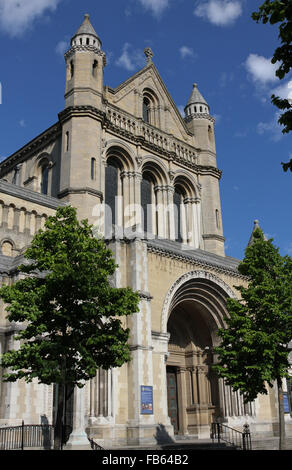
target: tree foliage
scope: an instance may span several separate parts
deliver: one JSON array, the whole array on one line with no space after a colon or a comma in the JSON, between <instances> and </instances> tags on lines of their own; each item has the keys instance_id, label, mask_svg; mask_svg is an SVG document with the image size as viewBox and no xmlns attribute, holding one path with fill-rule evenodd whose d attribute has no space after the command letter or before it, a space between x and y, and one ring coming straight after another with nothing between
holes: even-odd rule
<instances>
[{"instance_id":1,"label":"tree foliage","mask_svg":"<svg viewBox=\"0 0 292 470\"><path fill-rule=\"evenodd\" d=\"M219 329L220 345L215 351L218 355L218 364L214 366L219 375L225 378L227 384L231 385L234 390L240 390L246 402L253 401L260 394L267 394L267 384L272 387L275 381L287 377L289 365L288 357L289 353L288 345L292 337L292 259L288 256L283 257L279 254L279 250L273 246L272 240L266 241L261 230L257 228L253 235L253 242L246 250L244 260L240 263L238 268L239 272L249 278L248 287L236 287L241 295L241 300L227 299L227 307L230 317L226 319L227 329Z\"/></svg>"},{"instance_id":2,"label":"tree foliage","mask_svg":"<svg viewBox=\"0 0 292 470\"><path fill-rule=\"evenodd\" d=\"M20 349L7 351L2 358L2 367L9 369L3 378L7 381L15 381L22 378L29 382L35 379L44 384L67 384L83 386L85 381L95 376L97 368L118 367L130 360L130 353L128 344L129 330L122 326L121 318L138 311L139 296L129 288L115 288L110 285L108 278L114 274L116 267L111 251L106 248L103 240L93 237L92 230L87 221L78 222L76 215L76 210L70 207L57 209L56 216L47 218L45 230L38 233L25 253L26 263L20 266L18 270L26 276L13 284L1 288L0 295L7 305L8 321L23 325L16 338L20 341Z\"/></svg>"},{"instance_id":3,"label":"tree foliage","mask_svg":"<svg viewBox=\"0 0 292 470\"><path fill-rule=\"evenodd\" d=\"M273 1L267 0L259 7L259 11L252 14L252 19L258 22L260 21L264 24L269 23L272 25L279 23L279 37L281 45L275 49L271 62L274 64L279 63L279 67L276 72L276 76L282 79L290 72L292 65L292 0L275 0ZM292 104L289 98L285 99L272 95L271 99L273 104L283 111L278 121L284 127L282 131L284 133L289 133L292 129ZM287 163L282 163L284 171L291 170L292 172L292 159Z\"/></svg>"}]
</instances>

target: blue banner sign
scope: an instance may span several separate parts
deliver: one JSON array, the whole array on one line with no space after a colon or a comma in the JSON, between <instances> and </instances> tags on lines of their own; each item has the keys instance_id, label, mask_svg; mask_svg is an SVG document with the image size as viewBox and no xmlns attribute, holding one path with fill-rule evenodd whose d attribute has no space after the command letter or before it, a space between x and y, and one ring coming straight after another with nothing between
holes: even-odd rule
<instances>
[{"instance_id":1,"label":"blue banner sign","mask_svg":"<svg viewBox=\"0 0 292 470\"><path fill-rule=\"evenodd\" d=\"M153 387L151 386L146 386L142 385L141 388L141 414L153 414Z\"/></svg>"},{"instance_id":2,"label":"blue banner sign","mask_svg":"<svg viewBox=\"0 0 292 470\"><path fill-rule=\"evenodd\" d=\"M284 411L284 413L290 413L289 399L288 396L287 392L284 392L283 395Z\"/></svg>"}]
</instances>

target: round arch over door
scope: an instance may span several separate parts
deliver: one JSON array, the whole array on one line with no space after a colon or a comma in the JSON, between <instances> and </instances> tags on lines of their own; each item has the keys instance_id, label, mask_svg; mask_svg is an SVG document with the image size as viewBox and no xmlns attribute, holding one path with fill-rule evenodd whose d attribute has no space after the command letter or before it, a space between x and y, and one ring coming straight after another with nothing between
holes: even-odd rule
<instances>
[{"instance_id":1,"label":"round arch over door","mask_svg":"<svg viewBox=\"0 0 292 470\"><path fill-rule=\"evenodd\" d=\"M223 381L217 378L212 368L214 361L214 348L218 343L217 330L225 326L225 319L228 314L226 307L226 299L230 294L235 295L232 291L223 281L209 273L196 271L183 276L174 284L165 300L164 304L167 322L167 331L170 335L166 368L168 389L168 412L176 433L196 435L209 438L211 422L218 418L226 419L226 398L232 405L232 414L237 416L249 414L241 399L228 388L224 386ZM171 381L172 387L168 386Z\"/></svg>"}]
</instances>

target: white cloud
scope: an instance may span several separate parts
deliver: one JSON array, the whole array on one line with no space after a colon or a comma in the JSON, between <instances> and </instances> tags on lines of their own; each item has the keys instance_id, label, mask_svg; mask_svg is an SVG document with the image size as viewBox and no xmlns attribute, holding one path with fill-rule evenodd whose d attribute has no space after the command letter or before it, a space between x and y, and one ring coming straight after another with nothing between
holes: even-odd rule
<instances>
[{"instance_id":1,"label":"white cloud","mask_svg":"<svg viewBox=\"0 0 292 470\"><path fill-rule=\"evenodd\" d=\"M20 127L24 128L26 125L25 121L23 120L25 119L21 119L19 122Z\"/></svg>"},{"instance_id":2,"label":"white cloud","mask_svg":"<svg viewBox=\"0 0 292 470\"><path fill-rule=\"evenodd\" d=\"M142 51L134 49L133 48L130 43L125 43L122 50L122 55L116 60L115 64L124 68L129 71L132 71L136 69L145 65L146 65L146 61Z\"/></svg>"},{"instance_id":3,"label":"white cloud","mask_svg":"<svg viewBox=\"0 0 292 470\"><path fill-rule=\"evenodd\" d=\"M195 9L194 12L195 16L201 17L218 26L225 26L233 24L236 20L242 13L242 9L241 2L236 0L209 0L202 3L201 1Z\"/></svg>"},{"instance_id":4,"label":"white cloud","mask_svg":"<svg viewBox=\"0 0 292 470\"><path fill-rule=\"evenodd\" d=\"M245 67L251 76L254 82L264 85L270 82L278 80L275 74L276 70L277 70L278 66L277 64L272 64L271 59L260 56L256 54L250 54L247 59L245 63Z\"/></svg>"},{"instance_id":5,"label":"white cloud","mask_svg":"<svg viewBox=\"0 0 292 470\"><path fill-rule=\"evenodd\" d=\"M282 128L278 121L280 114L281 113L277 112L272 120L268 122L260 122L257 126L257 133L261 135L265 134L267 133L272 141L277 142L283 137Z\"/></svg>"},{"instance_id":6,"label":"white cloud","mask_svg":"<svg viewBox=\"0 0 292 470\"><path fill-rule=\"evenodd\" d=\"M0 0L0 29L5 32L14 37L16 36L20 36L29 28L30 28L35 20L43 15L46 10L55 11L60 0Z\"/></svg>"},{"instance_id":7,"label":"white cloud","mask_svg":"<svg viewBox=\"0 0 292 470\"><path fill-rule=\"evenodd\" d=\"M63 56L65 53L68 48L69 50L69 45L68 41L64 40L60 40L55 49L56 53L59 55Z\"/></svg>"},{"instance_id":8,"label":"white cloud","mask_svg":"<svg viewBox=\"0 0 292 470\"><path fill-rule=\"evenodd\" d=\"M165 9L169 6L169 0L138 0L143 7L147 10L150 10L153 14L153 15L157 17L161 15Z\"/></svg>"},{"instance_id":9,"label":"white cloud","mask_svg":"<svg viewBox=\"0 0 292 470\"><path fill-rule=\"evenodd\" d=\"M182 59L184 59L188 57L195 57L195 54L193 49L189 47L184 45L185 46L180 47L179 51Z\"/></svg>"},{"instance_id":10,"label":"white cloud","mask_svg":"<svg viewBox=\"0 0 292 470\"><path fill-rule=\"evenodd\" d=\"M282 99L292 99L292 81L290 80L271 90L271 94L275 94L274 95L279 97Z\"/></svg>"}]
</instances>

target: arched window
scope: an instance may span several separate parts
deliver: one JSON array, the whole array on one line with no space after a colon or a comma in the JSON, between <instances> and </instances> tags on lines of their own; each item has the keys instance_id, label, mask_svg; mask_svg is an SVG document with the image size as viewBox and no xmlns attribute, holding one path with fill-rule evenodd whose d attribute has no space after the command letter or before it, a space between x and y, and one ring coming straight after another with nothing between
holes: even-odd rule
<instances>
[{"instance_id":1,"label":"arched window","mask_svg":"<svg viewBox=\"0 0 292 470\"><path fill-rule=\"evenodd\" d=\"M216 225L217 229L220 229L220 218L219 211L217 208L215 211L215 215Z\"/></svg>"},{"instance_id":2,"label":"arched window","mask_svg":"<svg viewBox=\"0 0 292 470\"><path fill-rule=\"evenodd\" d=\"M65 134L65 151L68 152L69 150L69 132L68 130Z\"/></svg>"},{"instance_id":3,"label":"arched window","mask_svg":"<svg viewBox=\"0 0 292 470\"><path fill-rule=\"evenodd\" d=\"M158 127L160 123L159 112L159 101L157 95L151 89L145 88L143 91L143 104L142 102L143 110L142 108L143 114L143 118L144 122L154 125Z\"/></svg>"},{"instance_id":4,"label":"arched window","mask_svg":"<svg viewBox=\"0 0 292 470\"><path fill-rule=\"evenodd\" d=\"M73 78L74 74L74 64L73 59L70 63L70 78Z\"/></svg>"},{"instance_id":5,"label":"arched window","mask_svg":"<svg viewBox=\"0 0 292 470\"><path fill-rule=\"evenodd\" d=\"M97 76L97 72L98 64L97 60L94 60L92 66L92 74L95 79Z\"/></svg>"},{"instance_id":6,"label":"arched window","mask_svg":"<svg viewBox=\"0 0 292 470\"><path fill-rule=\"evenodd\" d=\"M144 97L143 102L143 118L144 122L149 123L150 121L150 102L148 98Z\"/></svg>"},{"instance_id":7,"label":"arched window","mask_svg":"<svg viewBox=\"0 0 292 470\"><path fill-rule=\"evenodd\" d=\"M13 244L9 241L5 241L2 243L1 250L2 254L6 256L12 257L13 255Z\"/></svg>"},{"instance_id":8,"label":"arched window","mask_svg":"<svg viewBox=\"0 0 292 470\"><path fill-rule=\"evenodd\" d=\"M142 224L144 232L149 233L155 233L155 227L153 227L153 203L155 206L155 196L153 186L153 181L151 177L148 173L144 173L142 178L141 187L141 197L142 219Z\"/></svg>"},{"instance_id":9,"label":"arched window","mask_svg":"<svg viewBox=\"0 0 292 470\"><path fill-rule=\"evenodd\" d=\"M123 215L121 212L122 208L123 186L123 182L121 176L121 172L122 168L120 163L116 158L110 157L107 162L105 169L105 235L108 236L112 233L112 229L113 225L123 225Z\"/></svg>"},{"instance_id":10,"label":"arched window","mask_svg":"<svg viewBox=\"0 0 292 470\"><path fill-rule=\"evenodd\" d=\"M96 178L96 160L95 158L91 158L91 180L95 180Z\"/></svg>"},{"instance_id":11,"label":"arched window","mask_svg":"<svg viewBox=\"0 0 292 470\"><path fill-rule=\"evenodd\" d=\"M183 242L183 208L184 210L183 201L184 197L182 189L178 186L176 186L173 198L174 206L174 213L175 235L175 240L179 242Z\"/></svg>"},{"instance_id":12,"label":"arched window","mask_svg":"<svg viewBox=\"0 0 292 470\"><path fill-rule=\"evenodd\" d=\"M47 195L48 193L48 183L49 171L49 167L48 163L44 163L41 168L41 193Z\"/></svg>"}]
</instances>

